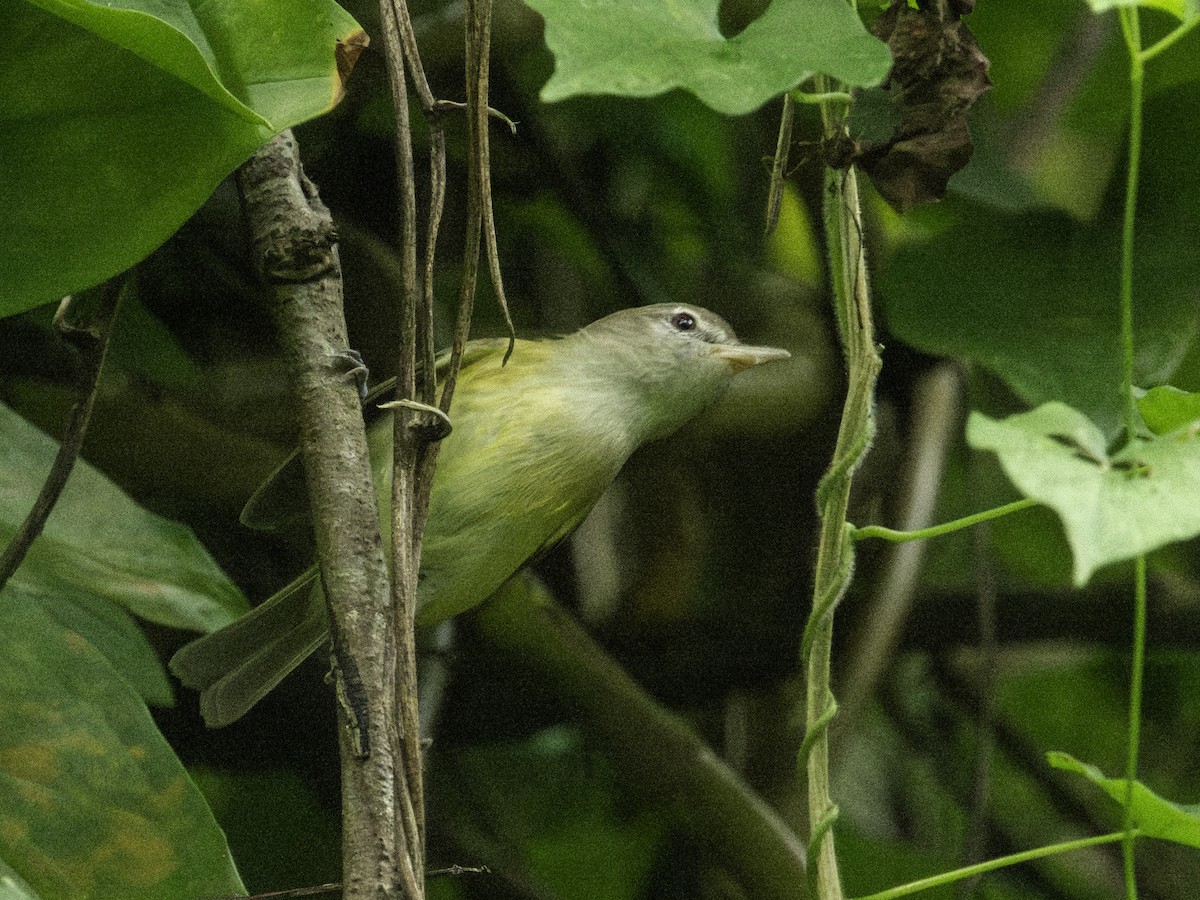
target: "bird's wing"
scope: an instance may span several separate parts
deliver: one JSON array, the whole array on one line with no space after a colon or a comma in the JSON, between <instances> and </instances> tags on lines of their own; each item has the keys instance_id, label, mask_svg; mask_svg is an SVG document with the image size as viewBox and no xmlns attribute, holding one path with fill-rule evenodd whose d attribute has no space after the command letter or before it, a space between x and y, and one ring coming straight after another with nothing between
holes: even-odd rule
<instances>
[{"instance_id":1,"label":"bird's wing","mask_svg":"<svg viewBox=\"0 0 1200 900\"><path fill-rule=\"evenodd\" d=\"M219 727L237 720L328 639L328 629L324 599L317 568L313 567L241 619L182 648L171 661L171 669L185 685L201 690L201 711L209 727ZM280 523L307 521L307 491L297 452L292 454L251 498L241 516L247 525L275 527ZM462 370L469 380L479 363L494 357L497 367L508 343L502 339L470 342L463 357ZM391 445L391 429L375 429L369 435L373 456L388 456ZM391 469L381 458L372 466L386 478ZM373 393L375 399L392 388L394 380L383 383ZM449 362L448 352L438 359L439 374Z\"/></svg>"},{"instance_id":2,"label":"bird's wing","mask_svg":"<svg viewBox=\"0 0 1200 900\"><path fill-rule=\"evenodd\" d=\"M528 347L523 359L514 359L508 370L473 369L456 404L459 423L441 448L422 545L418 622L427 625L461 613L485 600L528 559L572 530L604 491L622 461L570 428L571 416L563 414L572 401L558 389L559 379L542 377L546 360Z\"/></svg>"},{"instance_id":3,"label":"bird's wing","mask_svg":"<svg viewBox=\"0 0 1200 900\"><path fill-rule=\"evenodd\" d=\"M291 452L253 493L242 510L240 517L242 524L256 530L283 533L299 532L307 527L311 519L303 468L298 449ZM472 340L465 345L460 371L464 371L486 359L507 350L508 342L506 338ZM375 404L390 397L396 382L394 376L380 383L368 393L364 401L365 414L370 422L380 414ZM438 355L435 362L439 386L445 377L451 358L449 349Z\"/></svg>"}]
</instances>

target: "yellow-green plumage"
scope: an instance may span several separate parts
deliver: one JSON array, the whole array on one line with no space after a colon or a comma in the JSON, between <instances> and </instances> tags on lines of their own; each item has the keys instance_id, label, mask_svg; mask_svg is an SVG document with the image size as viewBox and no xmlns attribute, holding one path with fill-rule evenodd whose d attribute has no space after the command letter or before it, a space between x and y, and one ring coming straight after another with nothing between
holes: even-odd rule
<instances>
[{"instance_id":1,"label":"yellow-green plumage","mask_svg":"<svg viewBox=\"0 0 1200 900\"><path fill-rule=\"evenodd\" d=\"M702 309L665 304L616 313L560 340L518 341L508 364L502 365L507 342L483 341L469 344L459 376L452 412L453 431L441 444L423 539L417 623L428 624L456 615L484 601L530 558L562 539L583 519L638 445L671 433L718 397L737 370L788 355L783 351L741 345L722 319ZM236 623L186 646L171 662L183 683L202 689L202 710L209 725L222 725L239 717L325 640L324 600L314 568ZM386 415L369 428L368 436L382 516L390 499L392 422ZM270 488L253 497L243 518L250 522L269 504ZM295 483L280 477L277 490L297 491Z\"/></svg>"}]
</instances>

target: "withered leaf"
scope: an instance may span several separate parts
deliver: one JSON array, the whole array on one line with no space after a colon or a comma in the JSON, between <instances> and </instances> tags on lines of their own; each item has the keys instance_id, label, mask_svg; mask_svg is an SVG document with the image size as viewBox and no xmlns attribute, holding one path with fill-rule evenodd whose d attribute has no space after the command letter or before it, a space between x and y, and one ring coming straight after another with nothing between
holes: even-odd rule
<instances>
[{"instance_id":1,"label":"withered leaf","mask_svg":"<svg viewBox=\"0 0 1200 900\"><path fill-rule=\"evenodd\" d=\"M890 45L894 65L883 87L890 96L897 122L888 140L858 142L855 160L870 176L883 197L901 213L915 204L937 201L945 194L949 178L969 161L973 152L966 115L975 100L990 87L987 60L961 17L971 9L974 0L924 0L915 10L904 0L897 0L877 19L872 31Z\"/></svg>"}]
</instances>

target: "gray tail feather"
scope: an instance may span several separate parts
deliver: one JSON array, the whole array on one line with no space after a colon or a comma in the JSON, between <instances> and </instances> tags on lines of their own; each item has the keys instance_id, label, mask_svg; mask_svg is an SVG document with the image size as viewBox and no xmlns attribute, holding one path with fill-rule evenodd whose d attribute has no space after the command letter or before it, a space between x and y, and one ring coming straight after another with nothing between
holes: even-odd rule
<instances>
[{"instance_id":1,"label":"gray tail feather","mask_svg":"<svg viewBox=\"0 0 1200 900\"><path fill-rule=\"evenodd\" d=\"M201 691L201 711L209 727L220 727L237 720L328 639L328 631L324 600L317 569L313 567L242 618L181 648L170 661L170 667L183 684Z\"/></svg>"}]
</instances>

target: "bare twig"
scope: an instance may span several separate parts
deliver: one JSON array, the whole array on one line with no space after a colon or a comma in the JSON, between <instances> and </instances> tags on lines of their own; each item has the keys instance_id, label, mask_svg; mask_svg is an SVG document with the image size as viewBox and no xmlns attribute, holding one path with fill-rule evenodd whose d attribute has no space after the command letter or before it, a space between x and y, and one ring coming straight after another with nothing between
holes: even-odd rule
<instances>
[{"instance_id":1,"label":"bare twig","mask_svg":"<svg viewBox=\"0 0 1200 900\"><path fill-rule=\"evenodd\" d=\"M20 565L33 542L41 533L64 487L81 451L97 396L100 379L112 332L112 327L128 277L122 275L101 287L99 304L88 327L79 327L69 322L66 317L72 303L70 295L62 300L54 319L56 328L79 349L83 365L80 375L81 395L72 408L63 440L46 480L28 515L0 557L0 590Z\"/></svg>"},{"instance_id":2,"label":"bare twig","mask_svg":"<svg viewBox=\"0 0 1200 900\"><path fill-rule=\"evenodd\" d=\"M407 849L406 894L414 900L424 897L424 813L422 756L414 630L422 533L427 513L441 435L450 407L473 312L481 233L487 238L493 284L511 336L513 332L501 281L491 205L487 134L487 75L491 12L490 0L468 1L466 36L467 112L470 156L467 207L467 232L463 277L451 359L440 398L441 423L432 406L437 402L433 328L433 275L437 239L446 193L445 112L460 105L434 98L422 66L412 21L405 0L381 0L381 19L396 122L396 153L403 219L401 247L403 289L402 328L394 435L395 455L392 490L393 578L393 613L396 632L395 671L397 722L391 727L404 761L396 785L400 842ZM430 130L430 194L423 266L423 287L418 291L415 185L406 69Z\"/></svg>"},{"instance_id":3,"label":"bare twig","mask_svg":"<svg viewBox=\"0 0 1200 900\"><path fill-rule=\"evenodd\" d=\"M489 108L488 103L492 0L468 0L468 114L472 121L472 162L476 171L482 207L484 236L492 285L509 334L509 348L504 358L505 362L514 349L515 332L503 286L496 235L491 189L488 129Z\"/></svg>"},{"instance_id":4,"label":"bare twig","mask_svg":"<svg viewBox=\"0 0 1200 900\"><path fill-rule=\"evenodd\" d=\"M784 190L788 159L791 145L795 113L795 102L790 93L785 92L775 155L773 159L766 214L765 233L771 235L777 226Z\"/></svg>"},{"instance_id":5,"label":"bare twig","mask_svg":"<svg viewBox=\"0 0 1200 900\"><path fill-rule=\"evenodd\" d=\"M477 279L482 221L482 182L479 176L479 118L477 114L479 94L472 86L478 84L480 67L474 0L468 0L466 24L466 64L468 139L468 180L466 226L463 263L463 277L460 287L459 303L450 361L439 405L448 412L453 397L462 355L468 337L473 310Z\"/></svg>"},{"instance_id":6,"label":"bare twig","mask_svg":"<svg viewBox=\"0 0 1200 900\"><path fill-rule=\"evenodd\" d=\"M404 848L404 896L410 900L423 899L424 820L423 779L420 746L415 639L414 634L422 522L415 514L419 460L426 444L417 426L422 413L417 408L398 406L394 418L394 460L392 490L392 604L395 644L394 651L397 718L389 724L402 758L396 781L398 844ZM415 178L403 39L408 12L404 0L381 0L381 17L396 125L395 146L402 215L401 245L402 277L401 319L402 325L396 396L401 403L416 398L418 346L423 356L431 356L431 316L418 316L424 300L417 283L417 252ZM409 63L419 75L417 88L432 102L419 60Z\"/></svg>"},{"instance_id":7,"label":"bare twig","mask_svg":"<svg viewBox=\"0 0 1200 900\"><path fill-rule=\"evenodd\" d=\"M220 897L206 898L206 900L290 900L294 898L310 897L328 895L341 895L344 886L340 881L322 884L253 894L248 896L236 895L225 895Z\"/></svg>"},{"instance_id":8,"label":"bare twig","mask_svg":"<svg viewBox=\"0 0 1200 900\"><path fill-rule=\"evenodd\" d=\"M403 866L409 856L398 846L394 795L398 755L390 723L395 721L393 643L388 580L358 392L346 373L347 334L342 304L341 274L331 217L300 167L295 139L287 131L263 147L239 171L239 183L253 244L295 384L301 444L324 589L329 605L339 711L342 766L344 898L384 900L416 880Z\"/></svg>"}]
</instances>

